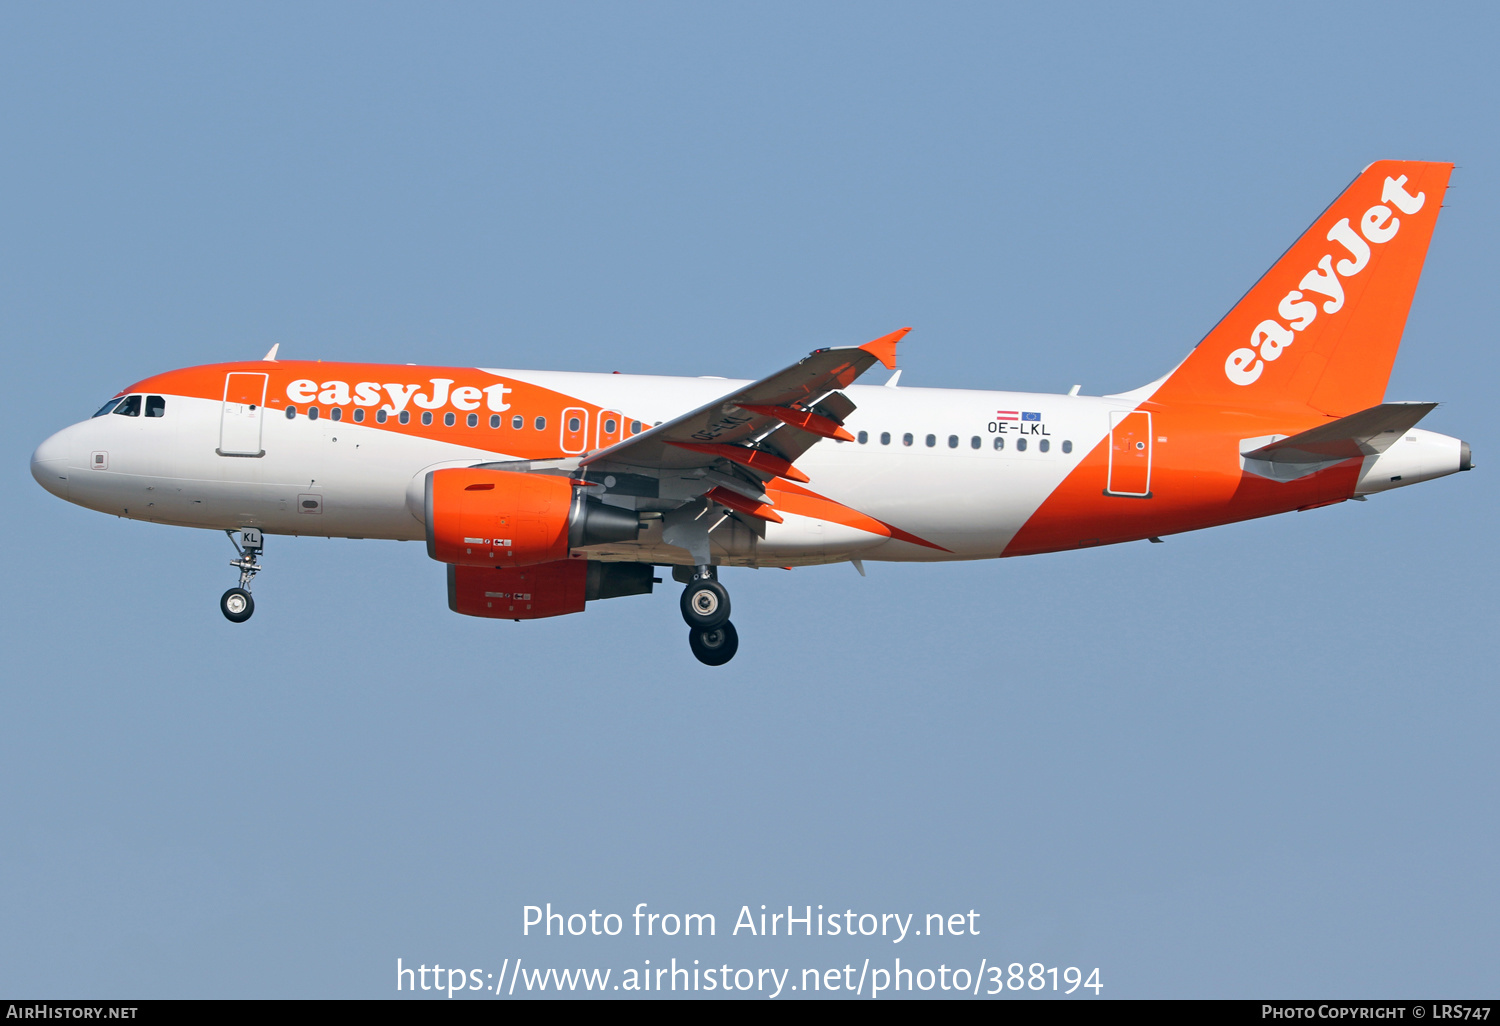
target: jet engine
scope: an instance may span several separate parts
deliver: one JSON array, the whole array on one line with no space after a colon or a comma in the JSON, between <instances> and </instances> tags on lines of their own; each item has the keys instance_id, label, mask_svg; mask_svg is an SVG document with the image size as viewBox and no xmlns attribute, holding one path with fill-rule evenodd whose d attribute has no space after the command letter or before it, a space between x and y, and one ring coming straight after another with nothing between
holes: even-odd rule
<instances>
[{"instance_id":1,"label":"jet engine","mask_svg":"<svg viewBox=\"0 0 1500 1026\"><path fill-rule=\"evenodd\" d=\"M428 553L431 558L451 565L513 568L565 560L569 549L594 544L635 540L641 527L637 513L607 505L587 496L585 488L574 487L568 478L552 475L471 468L450 468L433 471L426 477L424 509Z\"/></svg>"}]
</instances>

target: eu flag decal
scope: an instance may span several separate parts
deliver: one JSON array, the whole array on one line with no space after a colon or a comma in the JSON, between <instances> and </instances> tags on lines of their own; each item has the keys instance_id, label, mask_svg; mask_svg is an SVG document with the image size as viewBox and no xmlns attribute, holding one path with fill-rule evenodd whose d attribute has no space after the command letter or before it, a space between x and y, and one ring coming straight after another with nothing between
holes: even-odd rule
<instances>
[{"instance_id":1,"label":"eu flag decal","mask_svg":"<svg viewBox=\"0 0 1500 1026\"><path fill-rule=\"evenodd\" d=\"M1038 412L1022 412L1021 417L1022 421L1040 421L1042 415Z\"/></svg>"}]
</instances>

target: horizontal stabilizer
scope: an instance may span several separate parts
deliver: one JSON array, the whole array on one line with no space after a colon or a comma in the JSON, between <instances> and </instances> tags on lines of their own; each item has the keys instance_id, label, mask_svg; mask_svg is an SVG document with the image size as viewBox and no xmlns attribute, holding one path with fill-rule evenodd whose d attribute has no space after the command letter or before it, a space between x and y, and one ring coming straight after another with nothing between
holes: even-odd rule
<instances>
[{"instance_id":1,"label":"horizontal stabilizer","mask_svg":"<svg viewBox=\"0 0 1500 1026\"><path fill-rule=\"evenodd\" d=\"M1439 404L1429 403L1385 403L1338 419L1292 436L1274 440L1241 453L1245 460L1284 465L1326 464L1381 454ZM1249 443L1263 442L1265 439L1250 439Z\"/></svg>"}]
</instances>

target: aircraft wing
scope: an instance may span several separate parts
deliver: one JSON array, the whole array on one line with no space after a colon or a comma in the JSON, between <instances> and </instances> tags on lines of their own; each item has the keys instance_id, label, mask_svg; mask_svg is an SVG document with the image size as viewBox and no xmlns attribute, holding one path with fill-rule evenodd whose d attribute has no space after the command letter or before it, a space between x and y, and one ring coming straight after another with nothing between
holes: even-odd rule
<instances>
[{"instance_id":1,"label":"aircraft wing","mask_svg":"<svg viewBox=\"0 0 1500 1026\"><path fill-rule=\"evenodd\" d=\"M586 474L611 470L627 472L702 472L703 492L714 490L713 499L739 512L755 513L751 508L767 502L760 486L778 475L803 482L808 479L791 465L822 438L853 440L841 423L856 407L841 391L877 362L893 369L897 342L912 329L904 328L861 346L818 349L791 366L685 414L581 459L580 465Z\"/></svg>"}]
</instances>

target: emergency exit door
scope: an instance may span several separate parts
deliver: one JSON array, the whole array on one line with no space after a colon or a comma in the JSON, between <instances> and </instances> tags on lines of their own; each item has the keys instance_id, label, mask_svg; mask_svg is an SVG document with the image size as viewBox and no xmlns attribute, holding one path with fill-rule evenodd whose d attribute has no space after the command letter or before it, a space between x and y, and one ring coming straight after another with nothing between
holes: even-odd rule
<instances>
[{"instance_id":1,"label":"emergency exit door","mask_svg":"<svg viewBox=\"0 0 1500 1026\"><path fill-rule=\"evenodd\" d=\"M268 378L266 373L231 372L226 377L221 417L221 435L217 453L222 456L259 457L264 455L262 444L262 428L264 417L264 400Z\"/></svg>"},{"instance_id":2,"label":"emergency exit door","mask_svg":"<svg viewBox=\"0 0 1500 1026\"><path fill-rule=\"evenodd\" d=\"M597 438L596 449L603 449L615 444L621 440L623 429L623 416L619 411L606 409L599 412L597 420Z\"/></svg>"},{"instance_id":3,"label":"emergency exit door","mask_svg":"<svg viewBox=\"0 0 1500 1026\"><path fill-rule=\"evenodd\" d=\"M1111 423L1109 459L1106 494L1112 496L1150 498L1150 484L1152 457L1151 413L1142 411L1112 411L1110 415Z\"/></svg>"},{"instance_id":4,"label":"emergency exit door","mask_svg":"<svg viewBox=\"0 0 1500 1026\"><path fill-rule=\"evenodd\" d=\"M577 407L564 409L562 413L560 447L565 454L574 455L587 451L588 421L588 411Z\"/></svg>"}]
</instances>

